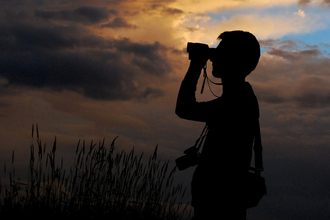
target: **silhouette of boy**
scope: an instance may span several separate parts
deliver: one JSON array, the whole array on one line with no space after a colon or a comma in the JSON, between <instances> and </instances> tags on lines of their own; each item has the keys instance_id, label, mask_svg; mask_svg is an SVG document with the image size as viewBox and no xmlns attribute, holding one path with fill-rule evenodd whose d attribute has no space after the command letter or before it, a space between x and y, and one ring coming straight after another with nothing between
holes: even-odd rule
<instances>
[{"instance_id":1,"label":"silhouette of boy","mask_svg":"<svg viewBox=\"0 0 330 220\"><path fill-rule=\"evenodd\" d=\"M209 130L201 154L200 161L194 173L192 181L192 204L194 208L194 220L219 219L246 220L246 210L244 198L245 177L249 169L252 155L252 148L256 123L259 117L259 109L257 99L250 84L244 78L253 71L258 63L260 55L260 46L255 36L248 32L240 31L222 32L218 38L221 42L216 49L214 54L210 59L213 64L212 73L214 77L221 78L223 85L223 92L221 97L207 102L197 102L195 96L196 86L202 69L206 64L208 57L196 59L192 59L186 75L181 85L177 100L176 113L180 118L208 123Z\"/></svg>"}]
</instances>

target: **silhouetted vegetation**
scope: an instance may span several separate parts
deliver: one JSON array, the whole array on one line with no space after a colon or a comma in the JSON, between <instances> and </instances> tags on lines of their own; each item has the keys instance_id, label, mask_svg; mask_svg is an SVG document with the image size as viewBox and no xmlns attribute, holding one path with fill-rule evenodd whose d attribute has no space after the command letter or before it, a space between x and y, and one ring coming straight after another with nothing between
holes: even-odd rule
<instances>
[{"instance_id":1,"label":"silhouetted vegetation","mask_svg":"<svg viewBox=\"0 0 330 220\"><path fill-rule=\"evenodd\" d=\"M88 147L84 141L79 141L75 153L75 158L72 166L67 170L63 168L63 159L57 165L56 152L57 145L56 138L50 152L46 152L46 144L42 144L37 127L36 146L33 142L30 147L30 160L28 170L28 179L23 181L16 177L14 168L8 171L5 163L4 168L4 174L6 178L0 181L0 215L8 214L12 217L55 218L64 218L83 217L88 219L105 218L117 220L132 219L151 220L170 219L181 219L182 214L188 215L189 205L180 202L185 192L182 184L173 184L175 169L169 169L169 161L164 162L157 158L157 146L147 162L143 162L143 154L136 155L133 148L130 152L123 151L115 153L115 138L108 149L105 145L104 140L98 144L91 142ZM12 160L12 167L14 167L15 156L13 151ZM34 134L34 129L32 129L32 137Z\"/></svg>"}]
</instances>

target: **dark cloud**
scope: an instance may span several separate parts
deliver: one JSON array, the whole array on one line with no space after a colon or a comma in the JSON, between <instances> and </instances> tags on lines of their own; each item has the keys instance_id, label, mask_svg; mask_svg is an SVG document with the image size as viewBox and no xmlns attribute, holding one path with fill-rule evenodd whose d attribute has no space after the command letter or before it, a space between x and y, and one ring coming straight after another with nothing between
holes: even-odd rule
<instances>
[{"instance_id":1,"label":"dark cloud","mask_svg":"<svg viewBox=\"0 0 330 220\"><path fill-rule=\"evenodd\" d=\"M316 45L312 46L300 41L285 40L281 41L277 40L269 40L265 41L260 41L261 45L267 52L263 54L261 59L255 72L251 74L251 79L258 81L255 87L256 91L259 95L259 99L264 102L276 104L287 103L291 103L301 108L324 108L330 106L330 91L329 87L330 83L329 71L330 67L330 57L322 52Z\"/></svg>"},{"instance_id":2,"label":"dark cloud","mask_svg":"<svg viewBox=\"0 0 330 220\"><path fill-rule=\"evenodd\" d=\"M311 0L299 0L298 3L298 5L305 6L311 2Z\"/></svg>"},{"instance_id":3,"label":"dark cloud","mask_svg":"<svg viewBox=\"0 0 330 220\"><path fill-rule=\"evenodd\" d=\"M129 24L124 18L118 17L116 18L112 21L106 24L100 26L103 28L115 28L113 29L120 28L137 28L137 26L135 25Z\"/></svg>"},{"instance_id":4,"label":"dark cloud","mask_svg":"<svg viewBox=\"0 0 330 220\"><path fill-rule=\"evenodd\" d=\"M300 40L293 40L289 39L285 40L280 40L268 39L266 40L259 40L259 42L262 48L268 50L274 49L278 49L284 51L288 51L299 50L299 51L305 48L310 49L318 49L318 46L316 45L309 45L304 42Z\"/></svg>"},{"instance_id":5,"label":"dark cloud","mask_svg":"<svg viewBox=\"0 0 330 220\"><path fill-rule=\"evenodd\" d=\"M164 10L163 10L166 14L175 15L179 15L184 13L182 10L174 8L164 8Z\"/></svg>"},{"instance_id":6,"label":"dark cloud","mask_svg":"<svg viewBox=\"0 0 330 220\"><path fill-rule=\"evenodd\" d=\"M279 88L275 86L272 88L263 85L257 84L255 86L254 84L254 89L258 95L258 98L259 100L267 103L278 104L284 103L288 101L288 97L283 96L279 91L280 90Z\"/></svg>"},{"instance_id":7,"label":"dark cloud","mask_svg":"<svg viewBox=\"0 0 330 220\"><path fill-rule=\"evenodd\" d=\"M200 28L192 27L185 27L185 31L186 30L190 32L194 32L200 30Z\"/></svg>"},{"instance_id":8,"label":"dark cloud","mask_svg":"<svg viewBox=\"0 0 330 220\"><path fill-rule=\"evenodd\" d=\"M112 15L116 15L119 13L115 10L108 10L107 8L103 7L88 7L84 6L86 7L80 7L76 9L52 11L38 10L35 11L35 16L38 17L48 20L48 19L57 20L70 21L78 23L89 24L95 24L104 21L108 20Z\"/></svg>"},{"instance_id":9,"label":"dark cloud","mask_svg":"<svg viewBox=\"0 0 330 220\"><path fill-rule=\"evenodd\" d=\"M99 37L82 27L45 23L41 22L37 24L21 21L22 22L11 23L1 22L0 27L1 52L0 57L0 76L8 81L8 85L17 85L38 88L49 88L55 90L66 90L75 91L93 99L105 99L110 100L157 97L163 94L154 81L152 87L147 83L160 77L164 79L171 70L171 66L165 55L167 48L158 42L151 44L133 42L129 39L107 39Z\"/></svg>"},{"instance_id":10,"label":"dark cloud","mask_svg":"<svg viewBox=\"0 0 330 220\"><path fill-rule=\"evenodd\" d=\"M313 1L309 0L299 0L298 3L299 6L306 6ZM330 0L322 0L321 4L330 4Z\"/></svg>"},{"instance_id":11,"label":"dark cloud","mask_svg":"<svg viewBox=\"0 0 330 220\"><path fill-rule=\"evenodd\" d=\"M330 80L326 78L318 76L307 76L300 80L296 89L295 92L296 93L293 98L297 103L300 107L311 108L320 108L329 107L330 105Z\"/></svg>"},{"instance_id":12,"label":"dark cloud","mask_svg":"<svg viewBox=\"0 0 330 220\"><path fill-rule=\"evenodd\" d=\"M32 7L39 6L46 6L61 7L65 7L70 8L68 7L82 6L86 6L105 5L119 5L122 3L126 2L128 0L92 0L94 1L86 0L55 0L57 1L51 0L1 0L2 5L11 6L22 6L27 7L34 6Z\"/></svg>"},{"instance_id":13,"label":"dark cloud","mask_svg":"<svg viewBox=\"0 0 330 220\"><path fill-rule=\"evenodd\" d=\"M167 15L180 15L184 13L185 12L180 9L168 7L166 6L167 2L161 1L163 2L156 3L151 5L150 8L152 10L158 10Z\"/></svg>"}]
</instances>

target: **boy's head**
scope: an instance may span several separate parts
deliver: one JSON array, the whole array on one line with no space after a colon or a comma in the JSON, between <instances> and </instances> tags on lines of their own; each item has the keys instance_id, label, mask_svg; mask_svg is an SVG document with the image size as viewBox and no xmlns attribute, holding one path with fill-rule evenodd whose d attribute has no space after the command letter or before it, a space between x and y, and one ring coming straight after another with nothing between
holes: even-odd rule
<instances>
[{"instance_id":1,"label":"boy's head","mask_svg":"<svg viewBox=\"0 0 330 220\"><path fill-rule=\"evenodd\" d=\"M248 32L240 31L226 31L219 35L218 39L221 41L216 50L215 56L211 60L213 63L213 76L221 78L227 77L234 78L244 78L248 75L254 70L258 63L260 56L260 47L259 43L253 34ZM226 76L222 75L225 74Z\"/></svg>"}]
</instances>

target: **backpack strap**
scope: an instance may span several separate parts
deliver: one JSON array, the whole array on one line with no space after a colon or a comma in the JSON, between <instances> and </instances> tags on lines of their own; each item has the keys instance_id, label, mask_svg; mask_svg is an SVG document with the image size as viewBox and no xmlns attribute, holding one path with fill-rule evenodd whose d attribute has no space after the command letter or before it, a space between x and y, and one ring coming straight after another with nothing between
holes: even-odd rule
<instances>
[{"instance_id":1,"label":"backpack strap","mask_svg":"<svg viewBox=\"0 0 330 220\"><path fill-rule=\"evenodd\" d=\"M199 138L196 142L195 146L196 146L198 152L200 150L203 144L204 140L208 133L208 126L206 123L205 127L204 127L202 132Z\"/></svg>"},{"instance_id":2,"label":"backpack strap","mask_svg":"<svg viewBox=\"0 0 330 220\"><path fill-rule=\"evenodd\" d=\"M202 132L197 140L196 139L195 145L189 148L184 151L184 154L189 154L191 152L199 152L199 151L203 144L204 140L207 135L208 131L208 127L207 123L204 127Z\"/></svg>"}]
</instances>

